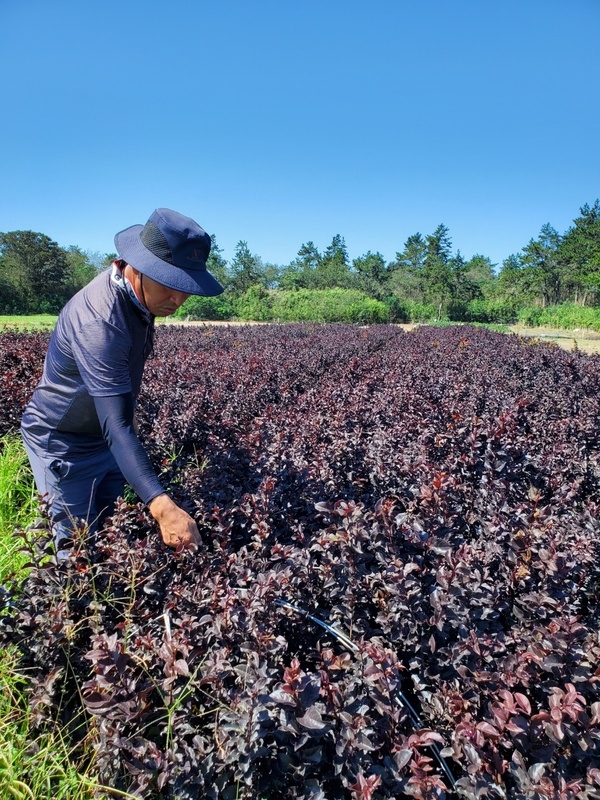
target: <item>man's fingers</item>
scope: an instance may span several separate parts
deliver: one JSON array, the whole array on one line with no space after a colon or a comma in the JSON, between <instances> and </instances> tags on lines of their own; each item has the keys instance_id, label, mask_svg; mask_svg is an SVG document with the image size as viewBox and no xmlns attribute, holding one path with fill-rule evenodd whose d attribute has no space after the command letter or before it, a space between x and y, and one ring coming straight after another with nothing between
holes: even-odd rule
<instances>
[{"instance_id":1,"label":"man's fingers","mask_svg":"<svg viewBox=\"0 0 600 800\"><path fill-rule=\"evenodd\" d=\"M172 535L163 536L164 543L171 547L179 550L182 549L191 549L195 550L198 549L201 543L201 539L199 535L193 534L188 537L179 535L174 536Z\"/></svg>"}]
</instances>

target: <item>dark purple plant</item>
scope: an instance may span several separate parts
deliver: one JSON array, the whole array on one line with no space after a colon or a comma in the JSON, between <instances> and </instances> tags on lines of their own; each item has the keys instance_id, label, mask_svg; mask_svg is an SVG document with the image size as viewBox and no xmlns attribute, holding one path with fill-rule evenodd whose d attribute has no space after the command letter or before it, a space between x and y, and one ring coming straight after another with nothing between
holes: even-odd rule
<instances>
[{"instance_id":1,"label":"dark purple plant","mask_svg":"<svg viewBox=\"0 0 600 800\"><path fill-rule=\"evenodd\" d=\"M141 506L121 504L107 529L93 542L80 530L70 560L60 569L31 552L35 568L2 616L4 639L19 644L31 678L31 699L40 725L60 725L71 718L74 742L94 739L98 768L107 786L150 798L431 798L600 799L599 480L600 361L475 328L422 328L408 335L393 327L293 326L159 329L140 402L142 433L163 480L196 517L204 541L200 552L174 554L162 546L154 525ZM334 628L331 633L287 603Z\"/></svg>"}]
</instances>

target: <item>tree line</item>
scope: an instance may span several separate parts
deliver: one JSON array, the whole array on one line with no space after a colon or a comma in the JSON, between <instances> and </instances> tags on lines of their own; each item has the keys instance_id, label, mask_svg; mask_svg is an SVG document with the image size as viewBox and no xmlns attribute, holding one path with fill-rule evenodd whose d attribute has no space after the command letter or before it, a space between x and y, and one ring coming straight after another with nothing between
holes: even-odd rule
<instances>
[{"instance_id":1,"label":"tree line","mask_svg":"<svg viewBox=\"0 0 600 800\"><path fill-rule=\"evenodd\" d=\"M489 257L478 253L467 259L458 250L454 252L449 228L441 223L431 234L412 233L390 262L379 252L370 252L350 260L344 238L337 233L323 253L310 241L302 244L290 265L271 264L252 252L246 241L238 241L232 260L227 262L214 236L208 268L226 288L224 294L216 298L190 298L180 310L181 314L210 319L237 317L248 319L302 318L301 306L330 302L324 318L336 317L335 307L345 304L359 311L357 321L405 321L427 319L490 322L512 322L523 308L543 309L567 303L583 308L600 307L600 200L584 205L570 227L562 235L548 223L518 253L510 255L500 266L492 263ZM0 314L57 313L68 298L111 262L115 255L84 252L77 246L63 248L44 234L30 231L0 232Z\"/></svg>"},{"instance_id":2,"label":"tree line","mask_svg":"<svg viewBox=\"0 0 600 800\"><path fill-rule=\"evenodd\" d=\"M31 231L14 231L0 234L0 313L5 314L23 315L44 313L57 314L67 300L86 284L103 268L109 264L114 256L87 252L76 246L63 248L45 234Z\"/></svg>"}]
</instances>

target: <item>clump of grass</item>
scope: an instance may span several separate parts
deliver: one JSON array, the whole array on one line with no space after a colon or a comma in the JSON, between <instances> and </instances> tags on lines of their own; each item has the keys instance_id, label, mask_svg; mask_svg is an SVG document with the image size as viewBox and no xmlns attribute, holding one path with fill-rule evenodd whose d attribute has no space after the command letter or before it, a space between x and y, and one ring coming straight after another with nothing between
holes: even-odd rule
<instances>
[{"instance_id":1,"label":"clump of grass","mask_svg":"<svg viewBox=\"0 0 600 800\"><path fill-rule=\"evenodd\" d=\"M18 436L8 434L0 438L0 584L4 583L8 577L21 571L27 557L20 550L22 543L20 539L14 535L16 529L26 527L34 521L38 510L37 494L32 475L24 448Z\"/></svg>"}]
</instances>

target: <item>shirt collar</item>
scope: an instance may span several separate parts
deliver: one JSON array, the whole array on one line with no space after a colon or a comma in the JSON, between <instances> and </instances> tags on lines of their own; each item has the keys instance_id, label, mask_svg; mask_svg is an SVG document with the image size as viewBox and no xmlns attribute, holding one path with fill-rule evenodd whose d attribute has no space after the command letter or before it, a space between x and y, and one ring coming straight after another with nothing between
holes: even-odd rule
<instances>
[{"instance_id":1,"label":"shirt collar","mask_svg":"<svg viewBox=\"0 0 600 800\"><path fill-rule=\"evenodd\" d=\"M124 275L116 263L113 263L111 275L111 280L119 289L127 294L131 301L140 312L146 321L151 324L154 320L153 315L146 309L137 296L129 280Z\"/></svg>"}]
</instances>

